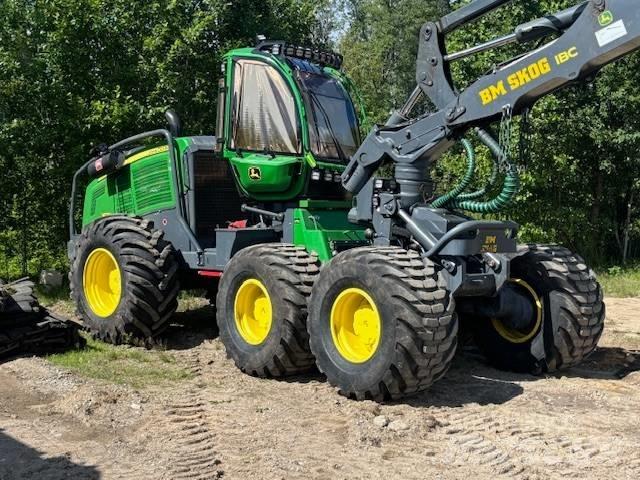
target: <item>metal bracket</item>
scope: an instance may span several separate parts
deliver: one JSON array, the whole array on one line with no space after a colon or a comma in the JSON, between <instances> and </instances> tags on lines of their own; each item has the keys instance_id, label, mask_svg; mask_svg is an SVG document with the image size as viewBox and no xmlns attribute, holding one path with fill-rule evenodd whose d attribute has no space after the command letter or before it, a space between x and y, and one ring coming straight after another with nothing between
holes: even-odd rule
<instances>
[{"instance_id":1,"label":"metal bracket","mask_svg":"<svg viewBox=\"0 0 640 480\"><path fill-rule=\"evenodd\" d=\"M436 24L432 22L426 22L421 29L416 71L416 79L417 83L425 95L428 96L437 108L441 109L452 102L455 98L455 94L452 87L448 63L444 61L441 44L445 43Z\"/></svg>"}]
</instances>

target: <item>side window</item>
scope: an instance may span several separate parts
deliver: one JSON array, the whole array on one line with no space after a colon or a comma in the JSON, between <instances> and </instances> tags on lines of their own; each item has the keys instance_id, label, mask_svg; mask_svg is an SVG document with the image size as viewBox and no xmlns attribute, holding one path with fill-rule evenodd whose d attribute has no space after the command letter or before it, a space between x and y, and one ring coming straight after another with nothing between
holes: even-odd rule
<instances>
[{"instance_id":1,"label":"side window","mask_svg":"<svg viewBox=\"0 0 640 480\"><path fill-rule=\"evenodd\" d=\"M216 150L218 152L222 145L221 141L224 137L224 128L226 100L225 79L221 78L218 83L218 93L216 127L216 135L217 139Z\"/></svg>"},{"instance_id":2,"label":"side window","mask_svg":"<svg viewBox=\"0 0 640 480\"><path fill-rule=\"evenodd\" d=\"M294 98L282 75L274 68L262 62L245 59L235 61L234 72L232 122L230 148L281 153L299 154L301 150L297 121L296 106Z\"/></svg>"}]
</instances>

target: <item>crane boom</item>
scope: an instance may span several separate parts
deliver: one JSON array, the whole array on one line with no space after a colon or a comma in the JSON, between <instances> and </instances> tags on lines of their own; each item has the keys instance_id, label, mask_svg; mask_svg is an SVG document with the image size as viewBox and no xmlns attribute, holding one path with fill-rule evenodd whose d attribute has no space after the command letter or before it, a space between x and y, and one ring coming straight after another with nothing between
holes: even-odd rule
<instances>
[{"instance_id":1,"label":"crane boom","mask_svg":"<svg viewBox=\"0 0 640 480\"><path fill-rule=\"evenodd\" d=\"M554 34L559 37L480 78L460 93L455 92L443 46L446 34L507 2L478 0L436 23L430 21L422 27L417 65L418 88L431 99L439 110L431 114L414 120L395 115L385 126L375 126L352 159L343 176L343 186L355 195L362 190L379 166L388 161L395 162L397 179L401 186L402 205L407 208L418 202L428 167L461 136L471 128L483 126L499 118L508 107L515 115L530 107L539 99L572 83L592 77L604 66L640 48L640 11L635 0L590 0L563 11L522 25L516 28L511 40L523 42L539 39Z\"/></svg>"}]
</instances>

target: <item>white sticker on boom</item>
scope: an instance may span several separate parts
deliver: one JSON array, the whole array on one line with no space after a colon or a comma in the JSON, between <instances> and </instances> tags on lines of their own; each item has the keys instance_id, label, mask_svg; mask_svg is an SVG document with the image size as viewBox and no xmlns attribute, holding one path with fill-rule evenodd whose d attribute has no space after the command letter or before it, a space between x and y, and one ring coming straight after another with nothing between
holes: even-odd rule
<instances>
[{"instance_id":1,"label":"white sticker on boom","mask_svg":"<svg viewBox=\"0 0 640 480\"><path fill-rule=\"evenodd\" d=\"M596 36L599 46L602 47L618 39L627 35L627 30L623 20L619 20L604 28L596 32Z\"/></svg>"}]
</instances>

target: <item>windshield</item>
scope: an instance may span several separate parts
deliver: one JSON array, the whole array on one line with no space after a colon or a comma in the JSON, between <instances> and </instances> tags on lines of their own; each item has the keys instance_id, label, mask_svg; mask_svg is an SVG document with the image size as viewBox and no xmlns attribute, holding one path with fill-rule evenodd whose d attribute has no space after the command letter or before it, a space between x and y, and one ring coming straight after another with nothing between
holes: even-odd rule
<instances>
[{"instance_id":1,"label":"windshield","mask_svg":"<svg viewBox=\"0 0 640 480\"><path fill-rule=\"evenodd\" d=\"M298 70L298 78L306 94L307 102L310 143L311 151L315 157L331 160L338 160L346 163L350 157L356 152L360 142L358 120L350 97L338 80L323 73Z\"/></svg>"}]
</instances>

